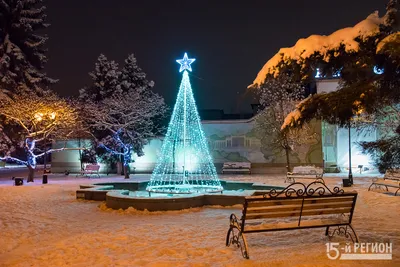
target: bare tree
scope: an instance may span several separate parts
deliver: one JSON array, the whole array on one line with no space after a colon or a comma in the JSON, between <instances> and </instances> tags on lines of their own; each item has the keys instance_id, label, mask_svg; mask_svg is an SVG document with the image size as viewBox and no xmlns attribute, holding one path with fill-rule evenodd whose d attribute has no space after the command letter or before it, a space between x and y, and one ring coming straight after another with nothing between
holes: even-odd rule
<instances>
[{"instance_id":1,"label":"bare tree","mask_svg":"<svg viewBox=\"0 0 400 267\"><path fill-rule=\"evenodd\" d=\"M29 170L28 182L33 182L34 172L36 165L36 159L50 153L68 149L64 146L63 148L46 150L44 152L39 150L37 146L46 141L68 139L73 133L73 128L78 119L77 113L73 107L64 99L62 99L50 91L46 91L40 96L35 93L22 93L16 94L8 98L4 98L0 100L0 114L4 117L5 125L9 130L9 135L1 135L0 137L3 143L13 143L23 148L27 157L23 159L11 156L12 146L8 147L8 151L3 148L3 155L0 160L11 160L27 166Z\"/></svg>"},{"instance_id":2,"label":"bare tree","mask_svg":"<svg viewBox=\"0 0 400 267\"><path fill-rule=\"evenodd\" d=\"M143 146L162 128L159 124L160 120L164 115L166 110L166 106L162 97L150 90L141 90L131 89L125 92L119 92L99 102L88 102L86 105L87 117L87 122L93 130L105 131L108 135L99 141L101 147L105 148L110 154L123 156L124 162L124 172L125 178L129 178L128 165L131 162L132 154L135 153L139 156L143 156Z\"/></svg>"},{"instance_id":3,"label":"bare tree","mask_svg":"<svg viewBox=\"0 0 400 267\"><path fill-rule=\"evenodd\" d=\"M258 116L256 120L256 129L264 147L267 143L270 149L284 152L286 157L287 171L291 171L290 162L290 154L296 145L300 145L305 143L309 140L315 138L315 133L312 132L309 126L306 126L301 129L292 129L281 131L281 127L284 122L286 116L294 109L296 105L304 96L304 88L301 83L294 81L290 75L283 73L276 77L271 76L267 78L265 82L260 88L259 94L260 98L260 103L264 108Z\"/></svg>"}]
</instances>

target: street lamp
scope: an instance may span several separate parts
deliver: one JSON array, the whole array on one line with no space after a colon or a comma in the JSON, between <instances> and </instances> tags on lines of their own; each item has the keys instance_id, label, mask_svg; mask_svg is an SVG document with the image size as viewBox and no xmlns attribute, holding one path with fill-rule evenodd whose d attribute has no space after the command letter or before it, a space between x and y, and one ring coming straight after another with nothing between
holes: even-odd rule
<instances>
[{"instance_id":1,"label":"street lamp","mask_svg":"<svg viewBox=\"0 0 400 267\"><path fill-rule=\"evenodd\" d=\"M49 111L45 112L37 112L34 116L37 121L40 122L47 118L51 121L54 121L56 118L56 112L54 111L52 112ZM45 134L44 141L44 157L43 161L44 165L44 173L46 173L47 163L47 149L46 136Z\"/></svg>"},{"instance_id":2,"label":"street lamp","mask_svg":"<svg viewBox=\"0 0 400 267\"><path fill-rule=\"evenodd\" d=\"M350 184L353 184L352 166L351 163L351 124L349 121L348 129L349 145L349 170L348 177Z\"/></svg>"},{"instance_id":3,"label":"street lamp","mask_svg":"<svg viewBox=\"0 0 400 267\"><path fill-rule=\"evenodd\" d=\"M363 108L359 108L359 109L356 113L356 117L353 118L349 120L348 124L348 128L349 148L349 168L348 179L351 185L353 184L353 180L351 156L351 122L352 120L356 121L361 119L360 117L364 112ZM357 103L358 105L360 104L358 103Z\"/></svg>"}]
</instances>

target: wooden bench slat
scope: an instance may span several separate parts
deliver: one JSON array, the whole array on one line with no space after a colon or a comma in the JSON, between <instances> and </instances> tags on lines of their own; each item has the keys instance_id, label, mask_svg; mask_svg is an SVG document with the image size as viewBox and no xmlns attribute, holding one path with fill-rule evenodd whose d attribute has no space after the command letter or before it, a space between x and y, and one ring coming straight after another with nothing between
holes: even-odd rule
<instances>
[{"instance_id":1,"label":"wooden bench slat","mask_svg":"<svg viewBox=\"0 0 400 267\"><path fill-rule=\"evenodd\" d=\"M304 178L314 178L315 180L316 175L314 174L300 174L296 173L298 174L287 174L288 177L297 178L299 179Z\"/></svg>"},{"instance_id":2,"label":"wooden bench slat","mask_svg":"<svg viewBox=\"0 0 400 267\"><path fill-rule=\"evenodd\" d=\"M353 205L353 201L347 201L343 202L342 201L338 202L320 203L319 202L315 203L304 204L303 209L304 210L320 209L337 208L341 207L344 208L352 207Z\"/></svg>"},{"instance_id":3,"label":"wooden bench slat","mask_svg":"<svg viewBox=\"0 0 400 267\"><path fill-rule=\"evenodd\" d=\"M342 202L354 201L355 196L345 196L347 197L343 197L325 198L313 198L305 199L304 202L305 206L307 204L316 204L329 203Z\"/></svg>"},{"instance_id":4,"label":"wooden bench slat","mask_svg":"<svg viewBox=\"0 0 400 267\"><path fill-rule=\"evenodd\" d=\"M291 199L289 198L278 198L273 200L268 198L264 198L259 196L255 196L258 198L252 197L254 198L246 198L247 206L248 208L255 207L273 206L282 205L290 205L302 203L302 199L300 198ZM355 196L351 195L350 196L336 197L323 197L307 198L304 200L304 204L317 203L323 203L342 202L353 201L353 200Z\"/></svg>"},{"instance_id":5,"label":"wooden bench slat","mask_svg":"<svg viewBox=\"0 0 400 267\"><path fill-rule=\"evenodd\" d=\"M307 211L303 210L302 215L303 216L321 215L336 214L342 214L348 213L351 211L352 207L348 207L342 208L343 207L339 208L321 209L305 210Z\"/></svg>"},{"instance_id":6,"label":"wooden bench slat","mask_svg":"<svg viewBox=\"0 0 400 267\"><path fill-rule=\"evenodd\" d=\"M271 212L263 213L246 213L245 221L246 220L262 219L271 218L292 217L297 217L301 215L304 216L320 215L337 214L348 213L350 212L352 208L350 207L340 207L340 208L318 209L307 210L303 210L302 213L300 210L294 211Z\"/></svg>"},{"instance_id":7,"label":"wooden bench slat","mask_svg":"<svg viewBox=\"0 0 400 267\"><path fill-rule=\"evenodd\" d=\"M382 182L382 183L377 182L373 184L379 185L386 186L390 187L399 188L400 185L398 184L394 184L386 183Z\"/></svg>"},{"instance_id":8,"label":"wooden bench slat","mask_svg":"<svg viewBox=\"0 0 400 267\"><path fill-rule=\"evenodd\" d=\"M282 222L278 223L266 224L257 224L251 225L250 223L245 225L245 229L244 229L243 233L247 233L265 231L273 231L281 229L299 229L302 227L306 228L315 227L334 225L347 224L348 222L349 221L339 218L337 219L320 219L308 220L304 220L300 222L300 226L299 228L298 222L299 221L282 223Z\"/></svg>"},{"instance_id":9,"label":"wooden bench slat","mask_svg":"<svg viewBox=\"0 0 400 267\"><path fill-rule=\"evenodd\" d=\"M272 206L252 208L247 208L246 215L256 213L274 212L287 211L294 211L301 210L301 205L283 205L281 206ZM303 206L303 210L321 209L345 207L352 207L353 203L352 201L346 201L348 202L344 202L322 203L315 203L306 204Z\"/></svg>"},{"instance_id":10,"label":"wooden bench slat","mask_svg":"<svg viewBox=\"0 0 400 267\"><path fill-rule=\"evenodd\" d=\"M253 207L261 207L268 206L287 205L301 204L303 199L289 199L271 200L269 198L269 201L260 201L256 202L250 201L252 202L247 202L247 206L248 208Z\"/></svg>"},{"instance_id":11,"label":"wooden bench slat","mask_svg":"<svg viewBox=\"0 0 400 267\"><path fill-rule=\"evenodd\" d=\"M339 195L332 195L328 194L324 195L319 195L317 194L313 196L298 196L288 197L283 194L279 196L275 197L269 197L267 193L263 195L255 195L246 197L246 202L261 201L283 201L296 200L305 198L306 200L309 199L329 199L336 198L334 199L345 198L354 197L358 195L354 191L352 192L346 193Z\"/></svg>"},{"instance_id":12,"label":"wooden bench slat","mask_svg":"<svg viewBox=\"0 0 400 267\"><path fill-rule=\"evenodd\" d=\"M245 221L257 219L276 218L292 217L296 217L300 216L300 209L299 211L295 211L291 212L292 211L275 212L261 213L250 214L246 214Z\"/></svg>"}]
</instances>

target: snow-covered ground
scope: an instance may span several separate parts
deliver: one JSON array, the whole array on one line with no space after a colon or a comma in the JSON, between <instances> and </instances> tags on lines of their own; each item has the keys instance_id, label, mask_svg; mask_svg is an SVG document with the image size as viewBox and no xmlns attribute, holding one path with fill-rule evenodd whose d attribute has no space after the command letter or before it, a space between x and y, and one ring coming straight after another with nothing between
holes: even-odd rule
<instances>
[{"instance_id":1,"label":"snow-covered ground","mask_svg":"<svg viewBox=\"0 0 400 267\"><path fill-rule=\"evenodd\" d=\"M12 185L11 181L0 181L0 266L141 266L379 266L400 266L400 198L381 191L367 192L372 177L355 177L355 185L350 189L359 191L353 223L361 242L393 242L393 261L350 261L328 260L326 253L326 245L325 229L314 229L252 234L247 235L251 259L245 261L237 249L225 246L225 238L229 223L228 218L232 212L240 214L240 206L230 208L208 207L179 211L149 213L132 210L120 211L110 210L101 202L76 200L75 193L79 185L97 181L114 180L122 180L122 178L85 179L58 175L50 177L49 184L42 185L39 178L36 182L17 187ZM221 179L260 182L273 185L283 185L284 176L276 175L241 175L237 176L223 176ZM328 186L332 187L341 183L341 177L326 178ZM344 244L349 240L339 237L332 240Z\"/></svg>"}]
</instances>

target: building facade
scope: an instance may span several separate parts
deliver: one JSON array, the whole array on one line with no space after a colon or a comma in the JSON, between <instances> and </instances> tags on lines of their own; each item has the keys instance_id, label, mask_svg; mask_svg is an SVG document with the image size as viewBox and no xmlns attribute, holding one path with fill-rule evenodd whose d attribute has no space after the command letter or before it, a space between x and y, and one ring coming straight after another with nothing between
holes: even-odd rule
<instances>
[{"instance_id":1,"label":"building facade","mask_svg":"<svg viewBox=\"0 0 400 267\"><path fill-rule=\"evenodd\" d=\"M372 170L374 169L373 162L370 156L362 153L358 143L362 141L375 141L379 136L379 131L375 129L359 129L351 128L350 130L347 128L341 128L337 126L322 122L321 126L322 128L322 145L325 169L329 171L334 171L338 168L342 171L348 171L349 165L349 154L351 150L351 167L357 171ZM329 93L338 89L338 79L321 79L317 81L317 93Z\"/></svg>"},{"instance_id":2,"label":"building facade","mask_svg":"<svg viewBox=\"0 0 400 267\"><path fill-rule=\"evenodd\" d=\"M274 148L272 144L272 137L255 129L257 115L249 118L240 117L236 119L232 116L223 116L223 111L218 111L217 120L207 118L202 121L202 127L206 136L211 154L218 172L220 172L224 162L252 162L252 173L286 173L286 157L283 150ZM349 164L349 130L339 128L335 125L330 125L323 122L314 122L310 124L309 135L307 142L294 146L290 158L291 167L298 165L307 165L324 166L327 171L347 171ZM134 156L130 167L135 169L136 173L151 173L161 152L163 137L152 139L144 148L144 156L140 157ZM362 131L355 129L350 129L352 161L352 167L356 168L361 165L365 168L373 168L372 161L368 155L362 154L357 144L360 141L372 141L377 139L378 135L377 131ZM69 171L76 172L80 170L79 152L75 150L71 150L52 154L52 172L59 172ZM317 93L330 92L338 89L338 79L325 79L316 81ZM82 141L72 139L67 146L72 147L82 147ZM116 171L102 163L101 172L111 172ZM216 113L215 109L212 113Z\"/></svg>"}]
</instances>

